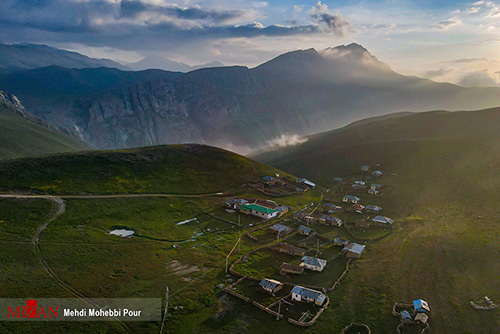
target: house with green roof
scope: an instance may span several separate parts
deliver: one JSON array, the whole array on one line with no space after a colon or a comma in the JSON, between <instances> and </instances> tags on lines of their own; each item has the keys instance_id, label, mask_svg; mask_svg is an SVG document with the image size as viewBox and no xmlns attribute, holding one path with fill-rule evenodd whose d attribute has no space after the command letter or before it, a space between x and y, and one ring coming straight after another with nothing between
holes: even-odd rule
<instances>
[{"instance_id":1,"label":"house with green roof","mask_svg":"<svg viewBox=\"0 0 500 334\"><path fill-rule=\"evenodd\" d=\"M277 210L266 207L258 204L253 203L251 204L246 204L241 206L241 212L255 216L261 218L268 220L272 219L277 217L279 212Z\"/></svg>"}]
</instances>

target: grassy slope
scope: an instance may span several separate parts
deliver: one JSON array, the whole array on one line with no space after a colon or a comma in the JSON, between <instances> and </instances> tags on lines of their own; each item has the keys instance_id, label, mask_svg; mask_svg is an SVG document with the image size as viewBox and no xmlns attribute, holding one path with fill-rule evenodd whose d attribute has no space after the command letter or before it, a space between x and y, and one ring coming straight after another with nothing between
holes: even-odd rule
<instances>
[{"instance_id":1,"label":"grassy slope","mask_svg":"<svg viewBox=\"0 0 500 334\"><path fill-rule=\"evenodd\" d=\"M397 323L390 313L393 301L406 302L418 297L427 298L433 310L431 326L436 333L497 333L500 320L499 312L481 313L470 308L469 301L487 295L500 302L499 279L500 234L497 209L500 198L500 156L499 152L500 108L471 112L433 112L404 116L352 126L310 137L306 143L285 149L277 154L268 153L260 156L261 160L298 175L303 175L326 185L336 176L350 177L363 164L380 164L389 176L383 179L384 184L393 184L393 190L384 196L384 205L399 213L400 228L396 233L381 242L370 245L365 259L361 260L333 296L334 305L312 331L331 330L337 332L350 321L362 321L368 323L376 334L391 332Z\"/></svg>"},{"instance_id":2,"label":"grassy slope","mask_svg":"<svg viewBox=\"0 0 500 334\"><path fill-rule=\"evenodd\" d=\"M276 173L275 169L242 156L217 148L200 145L172 145L113 151L95 151L10 160L0 164L0 187L23 189L34 189L50 193L174 193L178 194L205 193L230 190L252 180L258 180L261 176Z\"/></svg>"},{"instance_id":3,"label":"grassy slope","mask_svg":"<svg viewBox=\"0 0 500 334\"><path fill-rule=\"evenodd\" d=\"M84 143L67 135L50 130L44 127L29 121L11 111L3 106L0 106L0 160L8 158L63 152L82 150L91 148Z\"/></svg>"}]
</instances>

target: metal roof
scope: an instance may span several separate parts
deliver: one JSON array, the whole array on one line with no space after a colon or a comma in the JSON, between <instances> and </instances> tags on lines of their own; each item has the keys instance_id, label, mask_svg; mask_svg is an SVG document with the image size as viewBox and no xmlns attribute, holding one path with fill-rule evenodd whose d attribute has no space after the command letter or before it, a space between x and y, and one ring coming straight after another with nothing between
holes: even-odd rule
<instances>
[{"instance_id":1,"label":"metal roof","mask_svg":"<svg viewBox=\"0 0 500 334\"><path fill-rule=\"evenodd\" d=\"M315 266L323 267L326 265L327 261L327 260L317 258L308 256L304 256L303 258L302 256L301 262L304 263Z\"/></svg>"},{"instance_id":2,"label":"metal roof","mask_svg":"<svg viewBox=\"0 0 500 334\"><path fill-rule=\"evenodd\" d=\"M290 228L284 225L280 224L274 224L274 225L269 228L277 232L287 232L291 230Z\"/></svg>"},{"instance_id":3,"label":"metal roof","mask_svg":"<svg viewBox=\"0 0 500 334\"><path fill-rule=\"evenodd\" d=\"M284 285L280 282L275 280L263 278L259 284L259 286L264 287L262 288L267 289L274 290L276 287Z\"/></svg>"},{"instance_id":4,"label":"metal roof","mask_svg":"<svg viewBox=\"0 0 500 334\"><path fill-rule=\"evenodd\" d=\"M365 248L365 246L360 244L355 243L351 243L353 244L350 244L345 247L344 247L343 251L347 251L361 255Z\"/></svg>"},{"instance_id":5,"label":"metal roof","mask_svg":"<svg viewBox=\"0 0 500 334\"><path fill-rule=\"evenodd\" d=\"M377 216L373 218L372 221L385 224L393 224L394 222L394 220L390 218L383 216Z\"/></svg>"},{"instance_id":6,"label":"metal roof","mask_svg":"<svg viewBox=\"0 0 500 334\"><path fill-rule=\"evenodd\" d=\"M248 211L252 210L263 213L267 214L271 214L277 212L276 210L262 206L258 204L252 203L254 204L246 204L242 206L242 209Z\"/></svg>"},{"instance_id":7,"label":"metal roof","mask_svg":"<svg viewBox=\"0 0 500 334\"><path fill-rule=\"evenodd\" d=\"M315 300L322 304L325 301L326 297L323 293L315 290L310 289L300 286L295 286L292 290L293 293L300 295L307 298Z\"/></svg>"}]
</instances>

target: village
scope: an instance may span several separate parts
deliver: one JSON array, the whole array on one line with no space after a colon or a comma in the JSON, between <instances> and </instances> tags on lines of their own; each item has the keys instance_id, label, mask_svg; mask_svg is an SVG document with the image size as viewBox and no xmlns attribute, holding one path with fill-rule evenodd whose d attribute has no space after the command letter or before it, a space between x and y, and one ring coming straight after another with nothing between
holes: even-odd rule
<instances>
[{"instance_id":1,"label":"village","mask_svg":"<svg viewBox=\"0 0 500 334\"><path fill-rule=\"evenodd\" d=\"M305 327L313 325L330 303L329 295L337 286L348 272L352 262L363 258L369 250L368 244L384 238L393 232L396 227L395 219L385 215L379 199L391 188L382 184L384 173L379 169L364 165L352 180L332 177L332 188L323 190L318 203L311 203L295 210L286 205L280 204L280 197L290 196L316 189L316 184L304 178L293 180L277 175L271 176L262 176L258 191L274 199L232 198L224 203L226 213L259 218L260 223L247 225L238 242L244 237L258 245L248 253L242 255L230 264L226 261L226 283L219 286L226 292L239 299L249 303L279 319L285 319L295 325ZM405 304L403 308L395 306L393 313L402 320L396 331L403 334L405 326L423 332L429 328L428 321L430 310L426 302L422 300L419 305L412 308ZM357 328L359 333L367 332L364 324L351 324L343 332L349 333Z\"/></svg>"}]
</instances>

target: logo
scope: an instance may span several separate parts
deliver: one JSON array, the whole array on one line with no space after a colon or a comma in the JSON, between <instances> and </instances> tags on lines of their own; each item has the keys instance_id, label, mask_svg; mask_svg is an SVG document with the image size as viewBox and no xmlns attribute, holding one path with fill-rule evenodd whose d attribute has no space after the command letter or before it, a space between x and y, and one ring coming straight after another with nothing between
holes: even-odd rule
<instances>
[{"instance_id":1,"label":"logo","mask_svg":"<svg viewBox=\"0 0 500 334\"><path fill-rule=\"evenodd\" d=\"M26 300L26 306L7 306L7 318L29 318L33 319L40 318L57 318L58 316L59 306L55 306L53 307L49 306L43 307L42 306L38 307L38 300Z\"/></svg>"}]
</instances>

